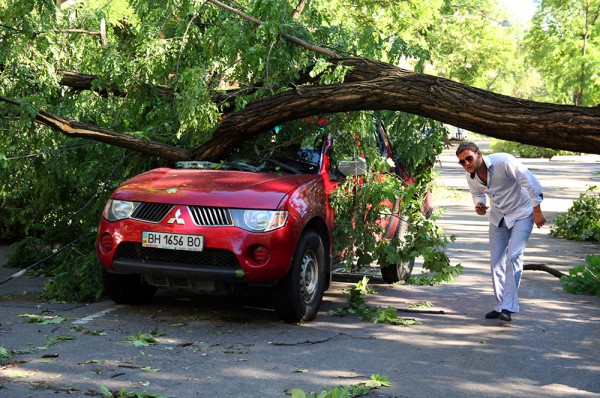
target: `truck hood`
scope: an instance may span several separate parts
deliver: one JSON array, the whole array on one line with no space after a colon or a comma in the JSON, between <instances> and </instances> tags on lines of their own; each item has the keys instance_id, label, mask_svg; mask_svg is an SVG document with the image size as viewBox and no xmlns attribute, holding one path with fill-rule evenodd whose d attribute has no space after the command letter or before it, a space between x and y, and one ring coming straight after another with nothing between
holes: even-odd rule
<instances>
[{"instance_id":1,"label":"truck hood","mask_svg":"<svg viewBox=\"0 0 600 398\"><path fill-rule=\"evenodd\" d=\"M144 202L237 208L277 209L285 195L298 186L312 180L318 179L320 175L311 175L305 174L295 175L271 173L257 173L221 170L201 170L158 168L141 174L126 181L116 189L111 197L115 199Z\"/></svg>"}]
</instances>

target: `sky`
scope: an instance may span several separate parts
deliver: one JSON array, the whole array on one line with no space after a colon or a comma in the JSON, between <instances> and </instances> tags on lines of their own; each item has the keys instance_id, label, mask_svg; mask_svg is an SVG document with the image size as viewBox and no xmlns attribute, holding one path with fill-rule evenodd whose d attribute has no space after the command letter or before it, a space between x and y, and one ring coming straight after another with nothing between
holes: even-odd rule
<instances>
[{"instance_id":1,"label":"sky","mask_svg":"<svg viewBox=\"0 0 600 398\"><path fill-rule=\"evenodd\" d=\"M533 15L535 11L536 6L533 0L499 0L499 4L504 4L508 10L523 22L530 20Z\"/></svg>"}]
</instances>

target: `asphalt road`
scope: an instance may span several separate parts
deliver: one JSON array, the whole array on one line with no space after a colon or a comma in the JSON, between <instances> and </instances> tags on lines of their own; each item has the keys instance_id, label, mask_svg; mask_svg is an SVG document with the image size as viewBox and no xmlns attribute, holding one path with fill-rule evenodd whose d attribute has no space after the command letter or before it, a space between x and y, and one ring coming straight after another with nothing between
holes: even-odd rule
<instances>
[{"instance_id":1,"label":"asphalt road","mask_svg":"<svg viewBox=\"0 0 600 398\"><path fill-rule=\"evenodd\" d=\"M10 359L0 360L0 397L68 397L101 396L100 388L178 397L286 397L294 388L317 392L326 387L355 385L377 374L388 376L393 386L376 390L370 397L600 397L600 297L565 294L556 278L544 272L525 271L521 287L522 312L514 315L511 324L482 318L492 307L491 284L487 262L487 220L474 214L466 189L466 183L451 149L442 155L439 184L463 190L456 197L436 202L447 210L439 225L458 238L446 250L450 260L465 266L464 273L453 283L432 287L375 285L378 294L367 296L369 305L405 309L424 300L432 303L431 314L400 312L401 316L417 320L419 324L405 327L367 323L353 316L337 317L328 312L344 305L347 298L343 291L352 285L336 281L326 295L317 320L300 326L280 323L260 299L158 296L152 304L134 307L116 305L108 300L91 304L54 304L41 301L38 296L45 279L24 276L0 286L0 347L11 351ZM565 211L589 183L600 185L600 162L597 156L553 161L536 159L524 161L543 183L546 198L542 206L551 225L556 212ZM567 272L591 254L600 254L600 245L548 238L549 226L532 232L525 263L540 263ZM155 344L140 346L142 334L155 336ZM17 270L0 267L0 281ZM0 264L9 247L0 247Z\"/></svg>"}]
</instances>

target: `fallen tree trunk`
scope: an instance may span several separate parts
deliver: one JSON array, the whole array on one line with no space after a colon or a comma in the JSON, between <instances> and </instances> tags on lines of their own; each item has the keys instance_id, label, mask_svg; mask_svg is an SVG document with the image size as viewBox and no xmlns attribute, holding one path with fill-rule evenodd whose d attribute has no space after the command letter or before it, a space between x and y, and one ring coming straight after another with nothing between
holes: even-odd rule
<instances>
[{"instance_id":1,"label":"fallen tree trunk","mask_svg":"<svg viewBox=\"0 0 600 398\"><path fill-rule=\"evenodd\" d=\"M501 95L430 75L415 73L384 63L361 58L334 58L331 63L341 63L353 69L348 73L344 83L328 85L309 85L297 86L285 92L250 103L239 111L226 114L209 141L195 149L185 149L140 139L124 134L88 125L59 116L40 111L35 120L70 136L87 138L170 160L200 159L218 161L244 142L260 132L288 121L319 114L369 110L387 110L407 112L427 117L491 137L549 148L600 154L600 107L589 108L534 102ZM21 103L1 97L0 101L17 104Z\"/></svg>"},{"instance_id":2,"label":"fallen tree trunk","mask_svg":"<svg viewBox=\"0 0 600 398\"><path fill-rule=\"evenodd\" d=\"M330 60L354 68L348 75L344 83L328 85L298 86L286 92L249 104L243 109L230 115L219 125L212 139L194 152L194 158L219 159L254 134L287 121L318 114L366 110L387 110L407 112L427 117L491 137L549 148L600 154L600 107L590 108L534 102L501 95L430 75L414 73L388 64L361 58L340 58Z\"/></svg>"}]
</instances>

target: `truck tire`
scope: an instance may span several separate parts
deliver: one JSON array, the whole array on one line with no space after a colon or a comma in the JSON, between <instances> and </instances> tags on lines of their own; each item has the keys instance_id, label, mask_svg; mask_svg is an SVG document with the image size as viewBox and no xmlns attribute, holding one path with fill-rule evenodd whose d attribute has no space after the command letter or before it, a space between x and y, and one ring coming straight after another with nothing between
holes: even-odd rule
<instances>
[{"instance_id":1,"label":"truck tire","mask_svg":"<svg viewBox=\"0 0 600 398\"><path fill-rule=\"evenodd\" d=\"M391 284L403 281L407 281L411 274L416 260L414 258L407 262L402 262L395 264L388 264L381 267L382 279L387 283ZM401 218L397 227L395 236L399 238L403 242L408 224L405 219Z\"/></svg>"},{"instance_id":2,"label":"truck tire","mask_svg":"<svg viewBox=\"0 0 600 398\"><path fill-rule=\"evenodd\" d=\"M292 262L291 268L285 278L275 287L274 296L274 305L276 313L279 319L285 322L291 323L308 322L315 318L321 304L326 284L326 260L324 247L319 234L314 231L310 230L303 233L299 240Z\"/></svg>"},{"instance_id":3,"label":"truck tire","mask_svg":"<svg viewBox=\"0 0 600 398\"><path fill-rule=\"evenodd\" d=\"M154 295L157 289L153 286L147 284L143 282L141 276L137 274L123 274L111 273L102 268L102 277L104 289L109 298L120 304L140 304L149 302Z\"/></svg>"}]
</instances>

